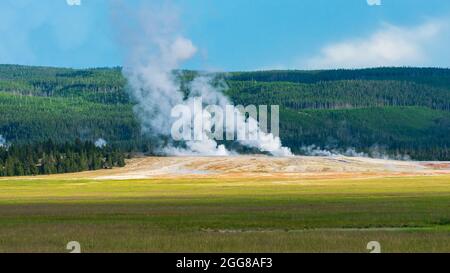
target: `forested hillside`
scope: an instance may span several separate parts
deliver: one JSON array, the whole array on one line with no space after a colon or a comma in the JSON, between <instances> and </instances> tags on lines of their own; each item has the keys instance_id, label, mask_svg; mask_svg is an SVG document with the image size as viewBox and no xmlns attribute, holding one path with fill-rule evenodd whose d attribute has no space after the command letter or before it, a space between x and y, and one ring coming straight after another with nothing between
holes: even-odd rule
<instances>
[{"instance_id":1,"label":"forested hillside","mask_svg":"<svg viewBox=\"0 0 450 273\"><path fill-rule=\"evenodd\" d=\"M320 148L346 151L348 147L369 154L374 151L393 155L408 155L415 159L426 160L450 160L450 70L430 68L377 68L375 69L315 71L271 71L226 73L217 76L224 78L230 88L225 93L237 104L279 104L281 109L281 136L283 143L291 147L294 152L300 153L305 151L304 147L315 145ZM122 150L151 152L157 143L141 134L139 123L132 112L132 104L126 92L126 83L119 68L110 68L78 70L72 69L0 65L0 133L8 142L25 144L45 141L51 138L56 144L77 139L93 141L101 137ZM189 79L195 72L185 72Z\"/></svg>"}]
</instances>

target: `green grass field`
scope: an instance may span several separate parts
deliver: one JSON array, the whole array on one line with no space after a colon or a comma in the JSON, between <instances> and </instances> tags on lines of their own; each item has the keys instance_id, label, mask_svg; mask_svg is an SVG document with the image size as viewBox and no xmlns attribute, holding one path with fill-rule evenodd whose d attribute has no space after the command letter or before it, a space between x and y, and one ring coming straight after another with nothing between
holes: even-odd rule
<instances>
[{"instance_id":1,"label":"green grass field","mask_svg":"<svg viewBox=\"0 0 450 273\"><path fill-rule=\"evenodd\" d=\"M340 180L269 178L241 179L155 179L118 181L31 179L0 179L0 252L68 252L65 248L68 241L79 241L83 252L368 252L365 247L369 241L380 241L383 252L450 252L450 176L431 176L427 177L401 177Z\"/></svg>"}]
</instances>

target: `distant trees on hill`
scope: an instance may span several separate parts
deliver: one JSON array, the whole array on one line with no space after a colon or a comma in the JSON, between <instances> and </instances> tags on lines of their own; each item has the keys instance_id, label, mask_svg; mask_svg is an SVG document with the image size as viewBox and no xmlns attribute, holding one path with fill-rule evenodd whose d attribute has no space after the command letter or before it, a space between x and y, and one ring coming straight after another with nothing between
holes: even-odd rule
<instances>
[{"instance_id":1,"label":"distant trees on hill","mask_svg":"<svg viewBox=\"0 0 450 273\"><path fill-rule=\"evenodd\" d=\"M437 87L443 87L448 88L450 85L450 69L434 68L396 67L382 67L378 68L356 69L315 70L310 71L294 70L261 71L249 72L237 72L226 74L230 80L237 81L275 82L285 82L304 83L308 84L329 81L354 80L382 80L405 81L419 83Z\"/></svg>"},{"instance_id":2,"label":"distant trees on hill","mask_svg":"<svg viewBox=\"0 0 450 273\"><path fill-rule=\"evenodd\" d=\"M106 168L121 167L125 166L125 157L123 153L114 148L108 147L101 148L97 147L90 141L83 142L77 139L74 143L56 144L50 140L45 142L25 145L4 145L0 147L0 176L13 176L34 175L64 173L76 172Z\"/></svg>"},{"instance_id":3,"label":"distant trees on hill","mask_svg":"<svg viewBox=\"0 0 450 273\"><path fill-rule=\"evenodd\" d=\"M408 154L412 159L431 160L450 160L450 69L424 68L374 68L353 70L291 71L269 71L216 73L218 82L226 82L230 88L225 91L233 104L280 105L280 135L282 142L296 152L301 153L303 146L315 145L324 148L341 149L354 148L359 152L367 152L373 147L383 147L385 154ZM142 134L139 121L133 111L134 102L128 97L126 81L121 73L121 68L78 69L0 65L0 133L10 142L21 146L45 142L48 138L59 145L76 139L92 140L102 136L121 151L154 153L160 145L168 140ZM192 71L176 71L183 92L189 92L189 83L198 72Z\"/></svg>"},{"instance_id":4,"label":"distant trees on hill","mask_svg":"<svg viewBox=\"0 0 450 273\"><path fill-rule=\"evenodd\" d=\"M230 88L226 92L234 101L240 103L253 102L253 104L276 104L296 110L303 109L347 109L369 107L402 106L422 106L441 110L450 111L450 92L448 89L429 86L413 82L399 81L349 80L340 80L338 81L326 81L309 84L302 83L282 82L262 82L240 81L229 81Z\"/></svg>"}]
</instances>

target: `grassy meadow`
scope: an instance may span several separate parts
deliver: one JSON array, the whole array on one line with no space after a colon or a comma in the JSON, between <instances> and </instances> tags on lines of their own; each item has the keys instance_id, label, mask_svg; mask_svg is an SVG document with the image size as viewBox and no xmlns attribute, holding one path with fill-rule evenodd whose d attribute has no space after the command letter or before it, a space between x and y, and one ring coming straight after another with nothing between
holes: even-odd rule
<instances>
[{"instance_id":1,"label":"grassy meadow","mask_svg":"<svg viewBox=\"0 0 450 273\"><path fill-rule=\"evenodd\" d=\"M67 252L66 245L69 241L80 241L82 252L368 252L365 247L369 241L379 241L383 252L450 252L450 175L436 176L339 179L261 178L247 179L239 178L177 178L134 180L83 180L48 177L31 179L0 179L0 252Z\"/></svg>"}]
</instances>

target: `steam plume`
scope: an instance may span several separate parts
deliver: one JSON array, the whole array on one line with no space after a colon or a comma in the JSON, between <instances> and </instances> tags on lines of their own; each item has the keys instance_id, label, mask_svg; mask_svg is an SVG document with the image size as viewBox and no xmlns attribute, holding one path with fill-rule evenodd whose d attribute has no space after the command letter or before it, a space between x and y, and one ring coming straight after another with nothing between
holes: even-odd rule
<instances>
[{"instance_id":1,"label":"steam plume","mask_svg":"<svg viewBox=\"0 0 450 273\"><path fill-rule=\"evenodd\" d=\"M104 148L107 144L106 140L102 139L104 138L100 138L96 140L94 144L97 148Z\"/></svg>"},{"instance_id":2,"label":"steam plume","mask_svg":"<svg viewBox=\"0 0 450 273\"><path fill-rule=\"evenodd\" d=\"M5 137L4 139L3 135L0 135L0 147L5 147L7 143Z\"/></svg>"},{"instance_id":3,"label":"steam plume","mask_svg":"<svg viewBox=\"0 0 450 273\"><path fill-rule=\"evenodd\" d=\"M181 64L194 56L197 50L192 41L182 35L179 31L178 13L176 9L167 2L168 1L141 9L140 13L130 12L126 17L127 23L121 23L121 35L129 55L124 66L123 73L128 81L130 94L136 103L134 110L141 122L143 132L149 134L160 137L169 137L172 122L171 111L174 106L181 104L192 105L193 96L200 96L205 104L215 104L223 107L226 105L231 104L226 96L212 84L209 76L199 76L192 81L189 86L189 96L186 98L180 87L179 79L174 71L180 68ZM232 153L209 136L206 131L202 131L202 140L186 141L186 148L176 148L169 145L164 148L163 152L176 155L187 154L210 155L228 155ZM269 134L260 134L258 140L248 140L240 141L243 145L256 148L262 151L278 156L286 156L291 155L289 148L283 147L279 138ZM256 126L258 122L252 118L246 119L241 113L237 113L237 119ZM255 126L248 126L255 128L248 134L256 134ZM121 11L126 10L123 5L119 7Z\"/></svg>"},{"instance_id":4,"label":"steam plume","mask_svg":"<svg viewBox=\"0 0 450 273\"><path fill-rule=\"evenodd\" d=\"M382 146L376 145L371 146L367 153L363 152L359 152L354 148L339 149L335 148L322 148L318 146L314 145L310 145L308 146L302 146L300 149L302 154L309 156L320 156L333 157L337 156L360 157L375 158L379 159L390 160L398 160L407 161L412 160L410 156L406 154L399 154L401 153L393 154L389 154Z\"/></svg>"}]
</instances>

